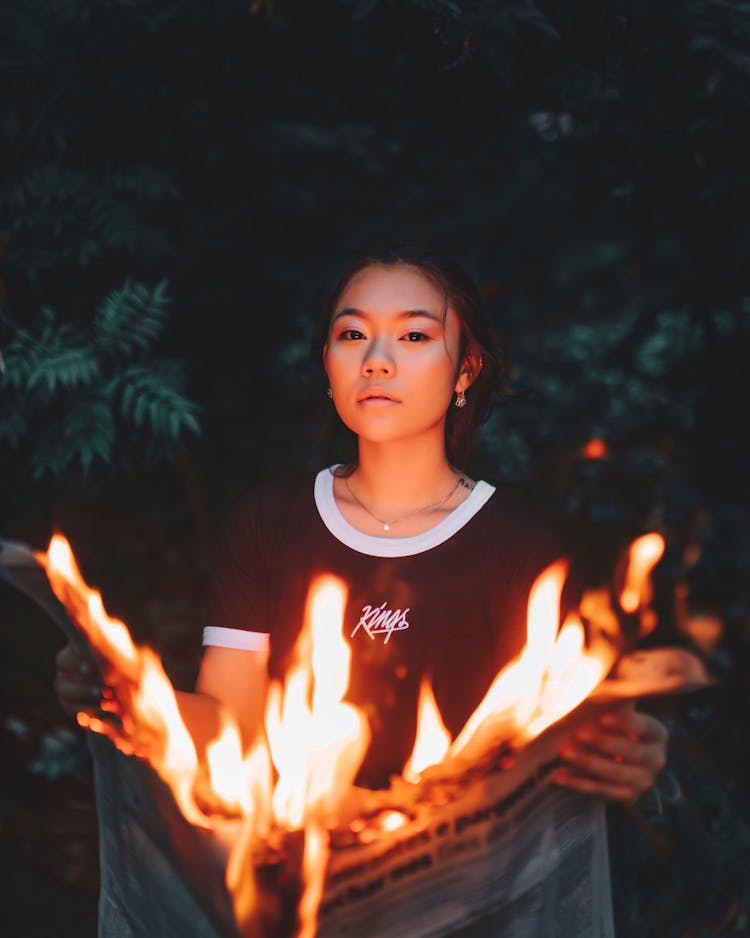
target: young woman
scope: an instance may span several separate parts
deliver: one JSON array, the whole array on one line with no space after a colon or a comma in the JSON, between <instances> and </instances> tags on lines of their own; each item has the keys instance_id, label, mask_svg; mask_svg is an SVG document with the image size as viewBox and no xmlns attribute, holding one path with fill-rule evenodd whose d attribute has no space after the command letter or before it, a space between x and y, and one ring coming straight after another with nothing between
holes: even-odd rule
<instances>
[{"instance_id":1,"label":"young woman","mask_svg":"<svg viewBox=\"0 0 750 938\"><path fill-rule=\"evenodd\" d=\"M463 470L475 430L485 417L498 374L498 364L476 286L456 264L439 255L406 248L365 257L348 268L329 301L322 354L332 405L357 439L357 458L352 464L321 469L318 475L269 484L244 498L230 516L217 553L204 638L205 649L195 694L181 696L181 706L198 736L215 730L216 700L233 709L250 738L260 725L268 675L282 674L301 624L308 587L318 573L334 573L349 587L344 626L353 654L349 699L366 710L373 739L357 782L373 787L387 785L389 776L400 772L413 745L420 679L429 672L445 724L456 735L500 668L519 652L525 640L526 601L533 579L559 552L553 537L487 483L470 479ZM666 732L661 723L628 704L581 728L562 754L567 765L553 776L557 784L594 796L631 801L650 788L665 762ZM58 693L67 711L83 710L100 691L88 665L66 648L58 657Z\"/></svg>"}]
</instances>

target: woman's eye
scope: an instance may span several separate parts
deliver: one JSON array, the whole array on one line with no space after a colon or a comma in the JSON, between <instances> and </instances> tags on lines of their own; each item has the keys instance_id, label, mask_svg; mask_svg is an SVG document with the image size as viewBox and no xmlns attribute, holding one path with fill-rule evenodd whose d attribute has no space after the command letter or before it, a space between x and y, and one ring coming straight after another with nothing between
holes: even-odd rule
<instances>
[{"instance_id":1,"label":"woman's eye","mask_svg":"<svg viewBox=\"0 0 750 938\"><path fill-rule=\"evenodd\" d=\"M364 338L364 334L358 330L354 329L345 329L339 336L339 338L344 340L351 341L355 341L360 340Z\"/></svg>"},{"instance_id":2,"label":"woman's eye","mask_svg":"<svg viewBox=\"0 0 750 938\"><path fill-rule=\"evenodd\" d=\"M404 337L407 342L419 342L426 341L429 337L423 333L419 332L408 332Z\"/></svg>"}]
</instances>

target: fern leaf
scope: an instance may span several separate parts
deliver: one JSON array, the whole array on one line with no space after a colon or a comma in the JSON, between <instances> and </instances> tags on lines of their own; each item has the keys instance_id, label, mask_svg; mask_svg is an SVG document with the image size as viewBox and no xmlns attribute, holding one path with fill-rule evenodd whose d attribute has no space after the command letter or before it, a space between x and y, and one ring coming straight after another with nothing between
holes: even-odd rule
<instances>
[{"instance_id":1,"label":"fern leaf","mask_svg":"<svg viewBox=\"0 0 750 938\"><path fill-rule=\"evenodd\" d=\"M67 449L65 455L67 463L76 457L80 460L84 473L87 474L91 466L94 456L99 456L105 463L110 461L115 437L115 426L111 408L105 401L98 399L76 401L65 421L63 436Z\"/></svg>"},{"instance_id":2,"label":"fern leaf","mask_svg":"<svg viewBox=\"0 0 750 938\"><path fill-rule=\"evenodd\" d=\"M26 436L27 426L22 410L11 401L11 406L4 408L4 412L0 414L0 443L7 443L12 449L16 448L22 439Z\"/></svg>"},{"instance_id":3,"label":"fern leaf","mask_svg":"<svg viewBox=\"0 0 750 938\"><path fill-rule=\"evenodd\" d=\"M104 170L103 177L103 182L116 191L121 192L144 199L153 200L176 196L178 191L173 181L161 170L151 165L141 165L134 167L109 167Z\"/></svg>"},{"instance_id":4,"label":"fern leaf","mask_svg":"<svg viewBox=\"0 0 750 938\"><path fill-rule=\"evenodd\" d=\"M32 390L43 381L50 395L54 394L59 386L68 389L78 386L90 386L99 373L99 363L91 354L90 350L85 348L67 348L53 354L38 357L29 375L27 387Z\"/></svg>"},{"instance_id":5,"label":"fern leaf","mask_svg":"<svg viewBox=\"0 0 750 938\"><path fill-rule=\"evenodd\" d=\"M167 281L161 281L152 290L142 284L127 280L123 287L110 293L98 308L94 324L96 342L105 354L131 356L136 350L146 351L162 333L167 319L170 302L167 292Z\"/></svg>"},{"instance_id":6,"label":"fern leaf","mask_svg":"<svg viewBox=\"0 0 750 938\"><path fill-rule=\"evenodd\" d=\"M121 413L127 420L131 420L138 429L148 424L155 435L176 441L183 431L201 434L197 406L183 396L180 390L181 378L179 369L174 362L161 362L158 368L147 368L143 366L133 366L127 370L124 382L125 386L121 400Z\"/></svg>"}]
</instances>

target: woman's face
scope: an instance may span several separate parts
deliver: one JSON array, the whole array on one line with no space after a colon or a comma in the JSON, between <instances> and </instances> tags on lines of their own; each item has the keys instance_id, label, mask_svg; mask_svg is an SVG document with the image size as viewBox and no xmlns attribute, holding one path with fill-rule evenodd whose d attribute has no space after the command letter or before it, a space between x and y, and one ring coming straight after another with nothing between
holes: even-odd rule
<instances>
[{"instance_id":1,"label":"woman's face","mask_svg":"<svg viewBox=\"0 0 750 938\"><path fill-rule=\"evenodd\" d=\"M456 391L465 389L470 382L467 374L458 374L460 339L460 323L457 315L450 307L446 312L443 292L417 269L406 265L391 267L371 266L357 273L349 282L336 303L324 352L324 362L336 408L343 422L361 438L379 442L402 440L433 431L443 432L446 413Z\"/></svg>"}]
</instances>

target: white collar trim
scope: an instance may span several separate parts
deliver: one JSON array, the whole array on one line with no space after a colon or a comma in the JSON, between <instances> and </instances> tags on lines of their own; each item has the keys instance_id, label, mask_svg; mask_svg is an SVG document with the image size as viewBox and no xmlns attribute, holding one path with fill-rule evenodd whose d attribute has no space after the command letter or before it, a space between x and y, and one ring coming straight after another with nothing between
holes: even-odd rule
<instances>
[{"instance_id":1,"label":"white collar trim","mask_svg":"<svg viewBox=\"0 0 750 938\"><path fill-rule=\"evenodd\" d=\"M431 528L419 534L400 538L387 538L363 533L345 519L336 503L333 492L333 472L337 465L320 471L315 478L314 495L316 506L322 521L333 536L343 544L360 553L380 557L403 557L418 554L433 548L446 541L465 525L482 507L495 491L494 486L479 480L466 499L441 521Z\"/></svg>"}]
</instances>

